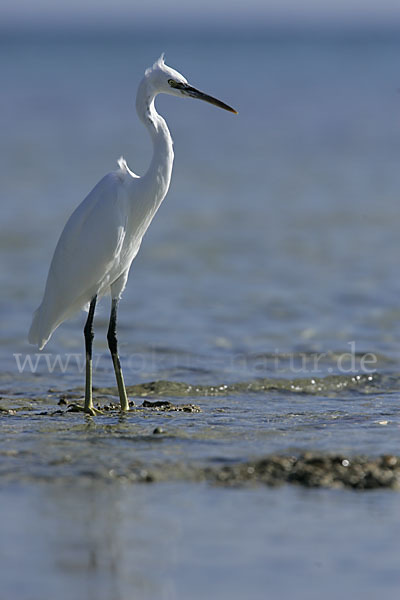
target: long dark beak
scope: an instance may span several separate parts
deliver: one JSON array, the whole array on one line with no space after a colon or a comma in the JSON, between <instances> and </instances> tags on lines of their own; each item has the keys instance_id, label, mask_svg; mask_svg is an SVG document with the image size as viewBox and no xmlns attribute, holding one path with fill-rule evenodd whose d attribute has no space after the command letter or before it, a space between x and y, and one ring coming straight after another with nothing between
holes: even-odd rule
<instances>
[{"instance_id":1,"label":"long dark beak","mask_svg":"<svg viewBox=\"0 0 400 600\"><path fill-rule=\"evenodd\" d=\"M236 110L221 101L194 88L186 84L182 84L178 86L182 91L183 94L193 98L199 99L205 101L218 107L233 113L238 114Z\"/></svg>"}]
</instances>

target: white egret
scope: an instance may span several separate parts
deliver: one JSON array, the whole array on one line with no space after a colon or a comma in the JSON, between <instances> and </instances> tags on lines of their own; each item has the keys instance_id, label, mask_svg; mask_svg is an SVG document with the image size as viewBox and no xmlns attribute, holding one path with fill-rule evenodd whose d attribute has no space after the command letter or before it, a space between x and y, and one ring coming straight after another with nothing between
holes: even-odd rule
<instances>
[{"instance_id":1,"label":"white egret","mask_svg":"<svg viewBox=\"0 0 400 600\"><path fill-rule=\"evenodd\" d=\"M93 415L97 412L93 405L92 392L92 365L93 319L97 300L107 293L111 294L111 312L107 337L115 372L121 407L125 412L129 407L117 346L116 325L118 303L126 284L131 263L138 252L144 235L169 188L174 156L172 139L165 120L156 112L154 101L157 94L164 93L183 98L188 97L200 99L236 114L234 109L220 101L190 86L185 77L165 64L163 55L147 70L137 90L136 107L138 116L150 133L153 143L153 156L149 169L142 178L132 172L123 158L118 161L119 169L105 175L73 213L65 225L55 250L49 270L43 301L34 314L28 341L42 349L58 326L80 309L88 309L88 315L84 330L86 357L86 377L84 411Z\"/></svg>"}]
</instances>

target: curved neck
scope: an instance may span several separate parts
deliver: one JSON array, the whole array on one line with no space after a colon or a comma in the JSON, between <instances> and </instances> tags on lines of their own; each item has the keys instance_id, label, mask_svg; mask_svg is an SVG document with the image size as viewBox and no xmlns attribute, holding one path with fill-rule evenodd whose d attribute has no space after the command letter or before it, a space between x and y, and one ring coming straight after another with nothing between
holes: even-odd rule
<instances>
[{"instance_id":1,"label":"curved neck","mask_svg":"<svg viewBox=\"0 0 400 600\"><path fill-rule=\"evenodd\" d=\"M153 156L148 170L145 175L141 178L144 184L148 187L154 198L154 202L158 206L164 198L168 190L170 183L174 158L173 143L168 127L165 121L157 112L154 103L156 93L148 87L146 79L144 79L140 85L137 93L136 104L136 108L138 116L150 133L153 143Z\"/></svg>"}]
</instances>

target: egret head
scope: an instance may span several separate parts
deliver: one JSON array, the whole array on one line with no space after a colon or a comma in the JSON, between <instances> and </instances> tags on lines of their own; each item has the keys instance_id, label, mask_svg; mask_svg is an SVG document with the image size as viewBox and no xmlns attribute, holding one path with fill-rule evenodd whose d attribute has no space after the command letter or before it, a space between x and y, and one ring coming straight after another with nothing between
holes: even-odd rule
<instances>
[{"instance_id":1,"label":"egret head","mask_svg":"<svg viewBox=\"0 0 400 600\"><path fill-rule=\"evenodd\" d=\"M185 77L175 70L164 63L164 54L162 54L152 67L146 70L145 77L148 86L153 88L154 93L164 93L180 97L185 97L196 98L207 102L233 113L237 114L236 110L221 101L198 90L190 85Z\"/></svg>"}]
</instances>

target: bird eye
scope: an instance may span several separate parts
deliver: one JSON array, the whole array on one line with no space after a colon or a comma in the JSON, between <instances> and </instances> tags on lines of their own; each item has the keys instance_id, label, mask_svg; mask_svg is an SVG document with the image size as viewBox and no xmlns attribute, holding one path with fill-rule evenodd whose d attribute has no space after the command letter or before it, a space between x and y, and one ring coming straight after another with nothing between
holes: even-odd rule
<instances>
[{"instance_id":1,"label":"bird eye","mask_svg":"<svg viewBox=\"0 0 400 600\"><path fill-rule=\"evenodd\" d=\"M177 82L175 80L171 79L169 79L168 82L170 86L176 88L177 86Z\"/></svg>"}]
</instances>

